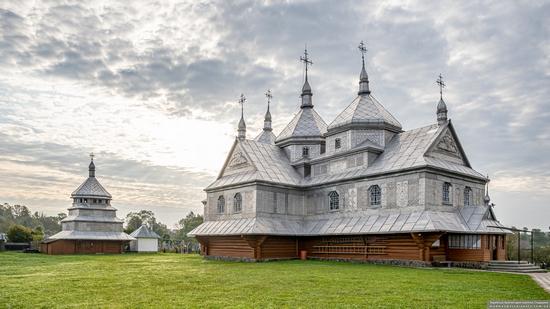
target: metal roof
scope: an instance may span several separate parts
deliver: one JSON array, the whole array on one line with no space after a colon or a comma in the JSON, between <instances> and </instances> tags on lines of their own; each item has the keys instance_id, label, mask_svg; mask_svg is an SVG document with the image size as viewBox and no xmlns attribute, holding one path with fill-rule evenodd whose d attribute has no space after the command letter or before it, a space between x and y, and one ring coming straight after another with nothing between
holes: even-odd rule
<instances>
[{"instance_id":1,"label":"metal roof","mask_svg":"<svg viewBox=\"0 0 550 309\"><path fill-rule=\"evenodd\" d=\"M288 158L282 149L277 146L250 140L238 141L252 161L257 170L220 177L205 189L207 189L256 181L262 181L297 186L310 186L349 179L364 177L414 168L431 167L478 178L486 178L482 174L467 166L432 157L424 156L437 139L451 124L448 123L442 126L435 124L399 133L394 136L387 144L383 152L367 167L344 170L340 173L330 173L304 178L300 176L292 166ZM369 142L371 146L376 148L376 144ZM322 160L322 156L311 161ZM362 147L368 144L363 144L356 147Z\"/></svg>"},{"instance_id":2,"label":"metal roof","mask_svg":"<svg viewBox=\"0 0 550 309\"><path fill-rule=\"evenodd\" d=\"M153 238L160 239L160 236L156 233L148 228L147 226L143 225L129 235L137 239L138 238Z\"/></svg>"},{"instance_id":3,"label":"metal roof","mask_svg":"<svg viewBox=\"0 0 550 309\"><path fill-rule=\"evenodd\" d=\"M292 166L288 158L282 149L275 145L263 143L251 140L237 140L238 145L246 154L248 158L252 161L251 163L255 168L254 170L220 177L206 188L207 189L229 185L254 181L264 181L290 185L297 185L301 182L301 177Z\"/></svg>"},{"instance_id":4,"label":"metal roof","mask_svg":"<svg viewBox=\"0 0 550 309\"><path fill-rule=\"evenodd\" d=\"M461 214L464 210L446 211L431 211L402 212L398 210L379 214L353 213L339 213L317 218L310 217L303 220L269 217L261 217L214 221L206 221L188 234L192 236L239 235L253 234L300 236L338 235L361 234L377 234L444 231L458 233L502 233L506 231L496 228L490 228L486 226L504 226L497 221L488 219L483 216L470 216L466 221ZM475 208L474 213L484 213L488 210L484 205L474 207L466 207L466 211Z\"/></svg>"},{"instance_id":5,"label":"metal roof","mask_svg":"<svg viewBox=\"0 0 550 309\"><path fill-rule=\"evenodd\" d=\"M402 127L398 120L392 115L370 94L364 94L356 97L334 120L328 127L328 130L330 130L347 125L354 124L368 125L369 124L387 124L397 128L397 129L401 129Z\"/></svg>"},{"instance_id":6,"label":"metal roof","mask_svg":"<svg viewBox=\"0 0 550 309\"><path fill-rule=\"evenodd\" d=\"M262 131L254 140L258 142L270 144L275 144L276 137L274 133L270 130L262 130Z\"/></svg>"},{"instance_id":7,"label":"metal roof","mask_svg":"<svg viewBox=\"0 0 550 309\"><path fill-rule=\"evenodd\" d=\"M297 137L320 137L324 135L327 131L327 125L318 113L311 107L303 107L299 111L284 129L283 129L275 141L279 142L290 138Z\"/></svg>"},{"instance_id":8,"label":"metal roof","mask_svg":"<svg viewBox=\"0 0 550 309\"><path fill-rule=\"evenodd\" d=\"M111 194L107 192L107 191L99 182L96 177L88 177L71 195L72 198L78 197L91 197L112 198Z\"/></svg>"},{"instance_id":9,"label":"metal roof","mask_svg":"<svg viewBox=\"0 0 550 309\"><path fill-rule=\"evenodd\" d=\"M57 240L113 240L126 241L135 240L135 238L123 232L92 232L80 231L66 230L58 233L47 238L44 242L51 242Z\"/></svg>"}]
</instances>

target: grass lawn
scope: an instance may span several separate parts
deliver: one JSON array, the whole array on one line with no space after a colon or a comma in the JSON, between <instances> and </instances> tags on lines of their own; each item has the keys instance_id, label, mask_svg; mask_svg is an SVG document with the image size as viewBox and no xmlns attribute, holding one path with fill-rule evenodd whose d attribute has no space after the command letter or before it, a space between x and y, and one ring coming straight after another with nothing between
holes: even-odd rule
<instances>
[{"instance_id":1,"label":"grass lawn","mask_svg":"<svg viewBox=\"0 0 550 309\"><path fill-rule=\"evenodd\" d=\"M258 308L301 307L325 308L330 307L393 307L440 308L444 307L485 308L488 300L549 300L550 294L545 293L529 276L451 269L420 269L386 266L318 261L289 261L258 263L225 262L204 260L196 255L164 254L136 254L81 256L53 256L6 252L0 254L0 308L36 307L116 307L140 308L145 307L254 307Z\"/></svg>"}]
</instances>

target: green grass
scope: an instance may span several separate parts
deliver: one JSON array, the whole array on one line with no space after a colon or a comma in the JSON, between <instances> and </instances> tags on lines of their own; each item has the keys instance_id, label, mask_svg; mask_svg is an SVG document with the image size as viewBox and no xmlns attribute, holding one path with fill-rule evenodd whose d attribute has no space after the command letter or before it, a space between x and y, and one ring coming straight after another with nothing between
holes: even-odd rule
<instances>
[{"instance_id":1,"label":"green grass","mask_svg":"<svg viewBox=\"0 0 550 309\"><path fill-rule=\"evenodd\" d=\"M424 269L319 261L289 261L258 263L225 262L204 260L196 255L160 254L147 254L60 256L49 256L40 254L0 253L0 308L11 308L68 307L72 308L97 307L132 308L155 307L217 307L294 308L298 307L321 308L344 307L392 307L441 308L445 307L484 308L489 300L535 300L550 299L550 295L543 291L529 276L450 269Z\"/></svg>"}]
</instances>

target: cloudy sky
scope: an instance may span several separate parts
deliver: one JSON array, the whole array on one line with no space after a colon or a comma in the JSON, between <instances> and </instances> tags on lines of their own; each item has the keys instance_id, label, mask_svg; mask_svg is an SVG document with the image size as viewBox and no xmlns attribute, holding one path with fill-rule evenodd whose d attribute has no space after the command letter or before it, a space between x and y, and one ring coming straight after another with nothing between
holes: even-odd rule
<instances>
[{"instance_id":1,"label":"cloudy sky","mask_svg":"<svg viewBox=\"0 0 550 309\"><path fill-rule=\"evenodd\" d=\"M274 95L272 110L275 132L279 132L297 111L303 74L299 58L306 43L314 62L310 77L316 108L328 124L355 96L360 68L359 41L364 40L368 46L367 65L373 93L408 130L435 122L435 108L439 93L434 79L442 72L447 83L445 94L449 112L474 169L491 176L491 194L497 215L503 224L547 228L550 222L550 1L433 1L376 2L338 1L190 2L150 1L97 1L82 2L64 1L0 1L0 202L26 204L33 210L55 215L70 206L69 194L87 177L88 153L95 152L98 178L113 196L121 218L129 211L152 209L162 221L172 225L189 211L202 211L203 188L215 178L234 138L240 113L237 101L241 92L248 96L245 112L249 136L260 132L266 105L264 94L269 87Z\"/></svg>"}]
</instances>

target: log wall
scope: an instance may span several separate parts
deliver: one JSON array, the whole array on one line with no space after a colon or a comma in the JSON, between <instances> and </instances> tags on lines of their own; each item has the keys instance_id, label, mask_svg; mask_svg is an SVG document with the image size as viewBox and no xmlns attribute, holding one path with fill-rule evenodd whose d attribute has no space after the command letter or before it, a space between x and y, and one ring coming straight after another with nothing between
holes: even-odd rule
<instances>
[{"instance_id":1,"label":"log wall","mask_svg":"<svg viewBox=\"0 0 550 309\"><path fill-rule=\"evenodd\" d=\"M95 254L99 253L110 254L118 254L122 253L122 246L124 242L120 241L101 241L79 240L58 240L51 242L41 244L41 252L52 255L71 254Z\"/></svg>"}]
</instances>

